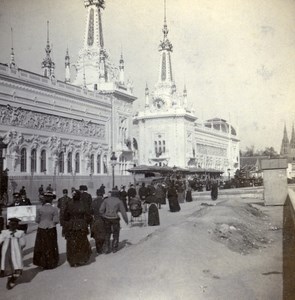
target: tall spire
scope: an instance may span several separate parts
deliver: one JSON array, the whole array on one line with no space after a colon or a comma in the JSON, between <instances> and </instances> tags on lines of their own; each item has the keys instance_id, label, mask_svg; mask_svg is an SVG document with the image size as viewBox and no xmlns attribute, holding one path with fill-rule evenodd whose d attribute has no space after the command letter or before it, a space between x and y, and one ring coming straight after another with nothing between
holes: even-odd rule
<instances>
[{"instance_id":1,"label":"tall spire","mask_svg":"<svg viewBox=\"0 0 295 300\"><path fill-rule=\"evenodd\" d=\"M68 47L67 47L65 59L65 82L69 83L70 81L70 58L69 54Z\"/></svg>"},{"instance_id":2,"label":"tall spire","mask_svg":"<svg viewBox=\"0 0 295 300\"><path fill-rule=\"evenodd\" d=\"M284 132L282 141L280 154L282 155L286 155L289 154L290 146L288 136L287 134L286 123L284 125Z\"/></svg>"},{"instance_id":3,"label":"tall spire","mask_svg":"<svg viewBox=\"0 0 295 300\"><path fill-rule=\"evenodd\" d=\"M10 68L16 68L14 53L13 40L13 29L11 26L11 50L10 61L10 65L9 63Z\"/></svg>"},{"instance_id":4,"label":"tall spire","mask_svg":"<svg viewBox=\"0 0 295 300\"><path fill-rule=\"evenodd\" d=\"M124 65L123 52L121 49L121 55L119 63L119 80L120 84L124 84L125 80L124 71Z\"/></svg>"},{"instance_id":5,"label":"tall spire","mask_svg":"<svg viewBox=\"0 0 295 300\"><path fill-rule=\"evenodd\" d=\"M52 60L50 56L52 49L50 46L49 37L49 21L47 21L47 41L45 50L46 54L46 55L41 65L42 69L44 69L44 76L47 77L54 77L54 74L55 64Z\"/></svg>"},{"instance_id":6,"label":"tall spire","mask_svg":"<svg viewBox=\"0 0 295 300\"><path fill-rule=\"evenodd\" d=\"M188 105L187 100L187 92L186 85L184 85L183 96L183 102L184 108L187 108L187 103Z\"/></svg>"},{"instance_id":7,"label":"tall spire","mask_svg":"<svg viewBox=\"0 0 295 300\"><path fill-rule=\"evenodd\" d=\"M172 50L173 52L173 47L167 36L168 36L168 32L169 32L167 24L166 7L166 0L164 0L164 23L162 31L163 33L163 39L160 43L159 48L160 53L161 51L160 63L159 78L158 82L161 83L168 83L172 88L173 78L172 73L171 54Z\"/></svg>"},{"instance_id":8,"label":"tall spire","mask_svg":"<svg viewBox=\"0 0 295 300\"><path fill-rule=\"evenodd\" d=\"M149 107L149 90L148 85L146 82L145 93L145 107Z\"/></svg>"},{"instance_id":9,"label":"tall spire","mask_svg":"<svg viewBox=\"0 0 295 300\"><path fill-rule=\"evenodd\" d=\"M77 73L76 72L76 77L73 81L74 85L84 86L84 73L86 74L87 82L87 89L93 90L99 83L99 90L111 78L115 77L113 73L114 72L109 66L109 57L105 48L104 47L104 43L102 23L102 10L105 9L105 0L84 0L84 5L87 10L85 34L84 37L84 46L79 52L79 56L76 64L75 65Z\"/></svg>"}]
</instances>

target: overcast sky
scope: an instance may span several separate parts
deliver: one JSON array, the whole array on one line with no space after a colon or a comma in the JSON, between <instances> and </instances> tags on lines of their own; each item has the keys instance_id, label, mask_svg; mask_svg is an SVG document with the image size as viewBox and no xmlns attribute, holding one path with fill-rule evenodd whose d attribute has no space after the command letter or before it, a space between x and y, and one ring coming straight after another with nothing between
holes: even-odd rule
<instances>
[{"instance_id":1,"label":"overcast sky","mask_svg":"<svg viewBox=\"0 0 295 300\"><path fill-rule=\"evenodd\" d=\"M197 117L201 120L215 117L228 118L239 131L242 149L253 144L256 149L263 149L268 146L273 146L279 152L283 133L284 121L290 138L292 125L295 119L295 0L167 0L167 21L169 32L168 37L173 44L172 67L178 91L182 92L185 83L188 91L188 100L195 108ZM64 59L66 48L69 48L72 64L77 60L78 52L82 46L85 28L86 10L82 0L0 0L0 63L8 63L11 45L10 28L14 30L14 45L16 62L19 67L41 74L41 62L45 55L46 35L46 21L50 20L50 41L53 45L53 58L56 64L56 78L64 81ZM135 107L144 107L144 89L147 82L151 92L158 78L159 58L158 45L162 38L163 16L163 1L159 0L106 0L106 7L103 13L103 26L105 45L110 52L112 61L118 63L122 48L125 61L125 68L127 75L134 83L134 92L138 99Z\"/></svg>"}]
</instances>

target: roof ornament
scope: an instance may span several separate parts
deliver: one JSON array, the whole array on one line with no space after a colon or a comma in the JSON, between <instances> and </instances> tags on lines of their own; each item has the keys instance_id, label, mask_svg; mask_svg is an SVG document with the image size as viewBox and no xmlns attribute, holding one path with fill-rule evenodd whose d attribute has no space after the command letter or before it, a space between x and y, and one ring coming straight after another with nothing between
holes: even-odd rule
<instances>
[{"instance_id":1,"label":"roof ornament","mask_svg":"<svg viewBox=\"0 0 295 300\"><path fill-rule=\"evenodd\" d=\"M47 77L54 77L54 72L55 64L52 59L51 60L50 54L52 50L52 47L50 47L49 36L49 21L47 21L47 41L45 50L46 54L46 56L43 60L42 64L41 65L42 69L44 69L44 76Z\"/></svg>"},{"instance_id":2,"label":"roof ornament","mask_svg":"<svg viewBox=\"0 0 295 300\"><path fill-rule=\"evenodd\" d=\"M164 35L163 41L161 41L159 47L159 51L165 50L173 52L173 47L171 43L167 37L168 35L169 30L168 29L166 17L166 0L164 0L164 23L162 31Z\"/></svg>"},{"instance_id":3,"label":"roof ornament","mask_svg":"<svg viewBox=\"0 0 295 300\"><path fill-rule=\"evenodd\" d=\"M13 39L13 29L11 26L11 49L10 62L9 67L13 69L17 67L16 66L14 54Z\"/></svg>"}]
</instances>

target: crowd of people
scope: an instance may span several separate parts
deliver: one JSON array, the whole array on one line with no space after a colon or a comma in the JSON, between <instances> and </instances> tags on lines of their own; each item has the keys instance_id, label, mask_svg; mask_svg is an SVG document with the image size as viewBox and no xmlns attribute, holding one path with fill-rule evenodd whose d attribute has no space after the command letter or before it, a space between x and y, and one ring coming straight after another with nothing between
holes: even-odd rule
<instances>
[{"instance_id":1,"label":"crowd of people","mask_svg":"<svg viewBox=\"0 0 295 300\"><path fill-rule=\"evenodd\" d=\"M68 189L63 189L63 194L57 201L57 205L52 203L56 196L50 183L45 190L42 184L39 190L39 199L42 204L37 210L35 221L38 225L35 241L33 257L33 264L43 269L54 269L59 265L58 235L56 226L58 222L62 228L61 234L66 239L66 257L70 266L75 267L87 264L92 253L88 235L95 240L97 254L117 252L119 248L120 224L119 212L127 225L129 221L127 211L133 212L135 205L148 212L148 226L160 225L159 214L158 210L168 201L170 212L178 212L181 208L179 203L192 201L191 188L185 185L185 181L177 181L171 180L165 183L147 184L143 183L139 186L131 184L128 189L122 185L120 190L116 187L106 195L103 183L97 191L94 200L88 192L86 185L81 185L78 189L72 188L70 197ZM21 276L23 268L22 251L26 243L25 238L28 224L19 224L21 220L17 218L10 218L5 230L4 221L0 210L0 238L1 264L0 277L8 276L7 283L7 289L13 288L16 284L17 279ZM14 200L11 206L31 205L31 201L27 198L25 186L19 192L13 194ZM213 198L217 197L215 192Z\"/></svg>"}]
</instances>

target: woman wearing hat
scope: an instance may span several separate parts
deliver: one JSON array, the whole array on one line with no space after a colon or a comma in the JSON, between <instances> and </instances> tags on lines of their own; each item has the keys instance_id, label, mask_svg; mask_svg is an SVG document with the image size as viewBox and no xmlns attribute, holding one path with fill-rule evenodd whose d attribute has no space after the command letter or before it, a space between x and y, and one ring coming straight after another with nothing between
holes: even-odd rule
<instances>
[{"instance_id":1,"label":"woman wearing hat","mask_svg":"<svg viewBox=\"0 0 295 300\"><path fill-rule=\"evenodd\" d=\"M63 218L63 227L67 244L66 242L67 252L67 259L71 267L81 266L87 263L91 255L91 247L87 236L89 232L87 227L91 224L92 218L90 208L87 202L82 200L80 191L75 190L72 195L72 199L68 202L64 211Z\"/></svg>"},{"instance_id":2,"label":"woman wearing hat","mask_svg":"<svg viewBox=\"0 0 295 300\"><path fill-rule=\"evenodd\" d=\"M59 256L57 240L57 234L56 225L59 221L58 209L51 204L54 198L53 193L47 191L44 195L44 205L37 211L36 222L39 224L38 227L35 243L33 260L33 264L46 269L52 269L57 267L59 260Z\"/></svg>"}]
</instances>

